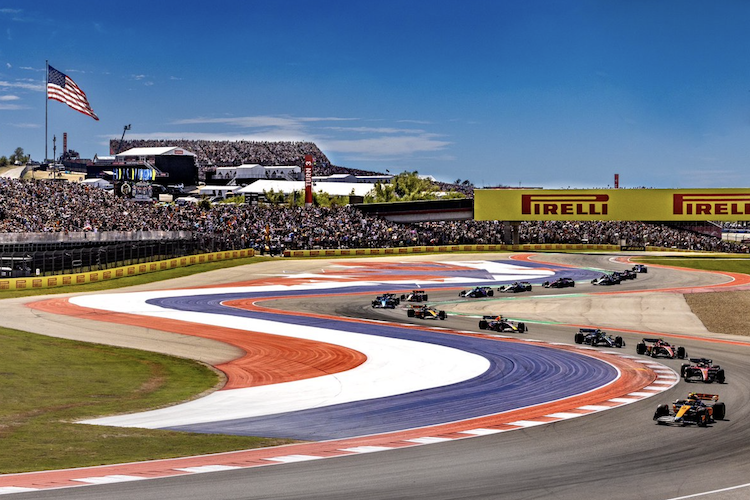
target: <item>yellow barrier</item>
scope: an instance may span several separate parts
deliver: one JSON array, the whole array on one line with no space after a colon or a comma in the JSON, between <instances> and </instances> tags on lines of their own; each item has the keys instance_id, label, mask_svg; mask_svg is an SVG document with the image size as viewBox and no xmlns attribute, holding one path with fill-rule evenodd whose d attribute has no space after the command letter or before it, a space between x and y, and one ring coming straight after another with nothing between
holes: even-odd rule
<instances>
[{"instance_id":1,"label":"yellow barrier","mask_svg":"<svg viewBox=\"0 0 750 500\"><path fill-rule=\"evenodd\" d=\"M49 276L0 279L0 290L19 290L57 287L90 283L131 276L209 262L251 257L255 255L253 248L243 250L234 250L187 256L146 263L141 263L104 270L83 273Z\"/></svg>"}]
</instances>

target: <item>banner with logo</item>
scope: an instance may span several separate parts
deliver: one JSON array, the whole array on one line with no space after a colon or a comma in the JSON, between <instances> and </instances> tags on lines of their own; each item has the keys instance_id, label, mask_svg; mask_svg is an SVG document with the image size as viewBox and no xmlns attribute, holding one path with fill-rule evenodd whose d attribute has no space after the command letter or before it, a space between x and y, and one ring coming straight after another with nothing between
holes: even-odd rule
<instances>
[{"instance_id":1,"label":"banner with logo","mask_svg":"<svg viewBox=\"0 0 750 500\"><path fill-rule=\"evenodd\" d=\"M566 220L577 221L594 220L649 221L737 221L750 220L750 188L725 188L721 189L627 189L559 190L493 189L482 189L474 191L474 219L479 220L525 221Z\"/></svg>"}]
</instances>

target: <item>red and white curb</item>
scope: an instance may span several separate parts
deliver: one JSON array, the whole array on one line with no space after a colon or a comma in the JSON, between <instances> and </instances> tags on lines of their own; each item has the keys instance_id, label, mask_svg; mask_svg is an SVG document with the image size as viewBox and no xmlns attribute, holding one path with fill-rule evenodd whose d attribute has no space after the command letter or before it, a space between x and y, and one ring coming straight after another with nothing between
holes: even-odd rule
<instances>
[{"instance_id":1,"label":"red and white curb","mask_svg":"<svg viewBox=\"0 0 750 500\"><path fill-rule=\"evenodd\" d=\"M5 484L12 483L12 476L18 477L17 485L0 486L0 495L26 492L163 478L181 475L216 472L308 461L378 452L484 436L543 425L580 417L634 403L659 394L675 386L681 380L676 372L663 364L641 357L577 346L580 350L590 350L630 359L653 371L657 377L651 384L636 391L591 405L585 405L527 420L521 420L480 428L470 428L444 435L427 435L399 440L383 436L383 445L373 444L375 437L360 438L367 444L341 447L342 441L352 445L358 438L320 443L308 443L288 446L300 453L280 454L278 448L251 450L196 457L77 469L22 474L5 476ZM121 474L109 473L128 468L137 472ZM530 342L547 343L531 339L521 339ZM79 477L74 471L80 471Z\"/></svg>"}]
</instances>

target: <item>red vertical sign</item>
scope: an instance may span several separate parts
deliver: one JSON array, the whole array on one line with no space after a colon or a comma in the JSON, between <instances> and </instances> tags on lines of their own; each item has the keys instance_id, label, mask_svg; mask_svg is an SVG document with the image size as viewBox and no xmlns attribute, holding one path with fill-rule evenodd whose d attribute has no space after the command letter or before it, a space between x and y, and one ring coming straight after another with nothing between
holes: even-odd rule
<instances>
[{"instance_id":1,"label":"red vertical sign","mask_svg":"<svg viewBox=\"0 0 750 500\"><path fill-rule=\"evenodd\" d=\"M314 160L311 155L306 155L304 162L305 193L305 206L308 207L312 206L313 201L312 190L312 169Z\"/></svg>"},{"instance_id":2,"label":"red vertical sign","mask_svg":"<svg viewBox=\"0 0 750 500\"><path fill-rule=\"evenodd\" d=\"M66 153L68 149L67 146L67 132L64 132L63 135L63 152Z\"/></svg>"},{"instance_id":3,"label":"red vertical sign","mask_svg":"<svg viewBox=\"0 0 750 500\"><path fill-rule=\"evenodd\" d=\"M614 174L614 187L615 189L619 189L619 174L615 173L617 174Z\"/></svg>"}]
</instances>

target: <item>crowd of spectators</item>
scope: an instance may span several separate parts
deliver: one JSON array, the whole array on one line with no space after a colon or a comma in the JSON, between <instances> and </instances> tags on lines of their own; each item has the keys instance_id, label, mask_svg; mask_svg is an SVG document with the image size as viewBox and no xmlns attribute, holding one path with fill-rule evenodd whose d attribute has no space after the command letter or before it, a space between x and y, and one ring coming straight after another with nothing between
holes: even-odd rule
<instances>
[{"instance_id":1,"label":"crowd of spectators","mask_svg":"<svg viewBox=\"0 0 750 500\"><path fill-rule=\"evenodd\" d=\"M134 202L97 188L74 183L49 181L27 181L0 177L0 233L25 233L107 231L188 231L198 236L208 235L225 241L229 248L262 248L270 244L288 249L347 248L363 248L460 244L498 244L503 242L504 224L498 221L445 221L408 224L393 222L363 213L350 206L305 208L280 205L215 204L208 206L190 203L185 205L150 202ZM747 246L688 231L662 225L637 222L553 222L522 222L519 231L520 243L572 243L649 245L672 248L734 252L748 252Z\"/></svg>"}]
</instances>

